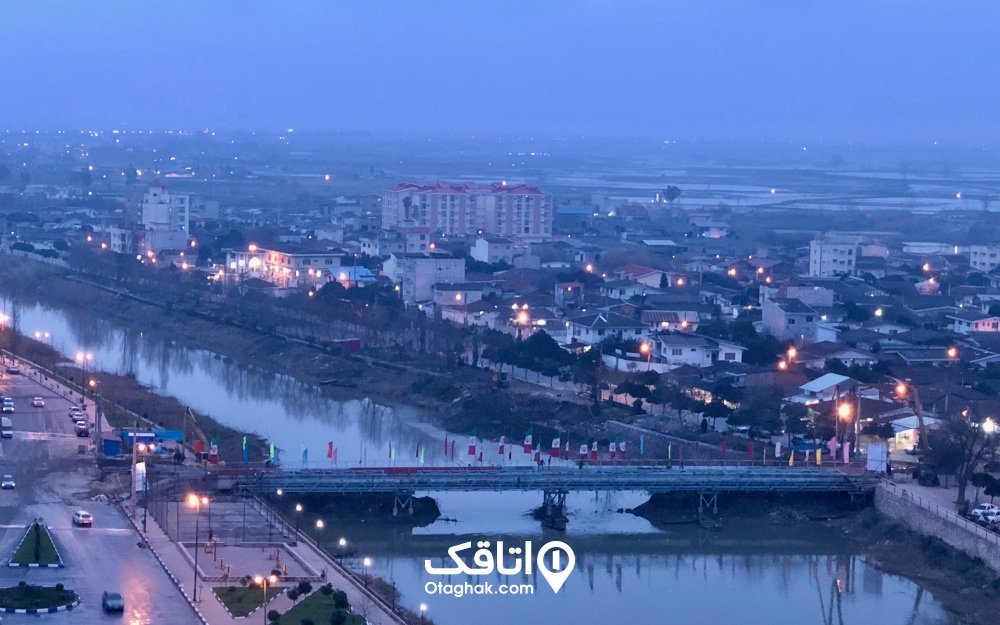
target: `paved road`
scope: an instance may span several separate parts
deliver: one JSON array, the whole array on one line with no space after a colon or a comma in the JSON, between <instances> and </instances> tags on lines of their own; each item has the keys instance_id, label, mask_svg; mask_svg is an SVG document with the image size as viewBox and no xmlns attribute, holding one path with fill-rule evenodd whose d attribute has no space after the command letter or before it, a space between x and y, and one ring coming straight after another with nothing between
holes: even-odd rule
<instances>
[{"instance_id":1,"label":"paved road","mask_svg":"<svg viewBox=\"0 0 1000 625\"><path fill-rule=\"evenodd\" d=\"M46 622L79 624L125 622L130 625L161 624L193 625L200 622L192 609L150 553L137 546L138 537L118 507L89 501L92 480L98 477L92 454L78 454L79 444L89 445L89 439L76 437L68 413L70 402L23 376L4 375L0 383L0 394L14 398L14 438L0 440L0 472L14 475L18 488L0 492L0 560L7 562L31 519L40 518L48 525L67 566L63 569L31 569L0 567L0 586L13 585L22 580L40 584L62 583L78 592L83 601L74 611L42 616ZM100 608L100 596L105 589L122 592L126 606L125 615L105 615ZM76 528L71 525L71 512L82 507L90 511L96 519L94 528ZM22 615L4 615L4 623L37 622L38 617ZM45 408L32 408L30 399L39 395L47 401Z\"/></svg>"}]
</instances>

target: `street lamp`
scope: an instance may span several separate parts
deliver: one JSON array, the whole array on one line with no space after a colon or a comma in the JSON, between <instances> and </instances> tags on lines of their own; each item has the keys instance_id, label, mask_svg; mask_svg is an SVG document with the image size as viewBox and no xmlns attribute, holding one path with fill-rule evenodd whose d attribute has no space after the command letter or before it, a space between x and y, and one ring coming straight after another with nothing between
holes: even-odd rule
<instances>
[{"instance_id":1,"label":"street lamp","mask_svg":"<svg viewBox=\"0 0 1000 625\"><path fill-rule=\"evenodd\" d=\"M88 372L88 363L92 361L94 357L93 353L90 352L78 351L75 356L75 360L82 365L84 378L86 379ZM84 411L86 410L85 397L85 389L81 391L81 406Z\"/></svg>"},{"instance_id":2,"label":"street lamp","mask_svg":"<svg viewBox=\"0 0 1000 625\"><path fill-rule=\"evenodd\" d=\"M793 362L798 353L797 348L793 345L787 349L787 356L789 362Z\"/></svg>"},{"instance_id":3,"label":"street lamp","mask_svg":"<svg viewBox=\"0 0 1000 625\"><path fill-rule=\"evenodd\" d=\"M296 542L299 535L299 522L303 508L302 503L296 503L294 509L296 513L295 517L296 521L295 528L295 532Z\"/></svg>"},{"instance_id":4,"label":"street lamp","mask_svg":"<svg viewBox=\"0 0 1000 625\"><path fill-rule=\"evenodd\" d=\"M268 586L276 584L279 580L277 576L272 574L266 577L262 575L256 575L254 578L254 582L258 585L262 587L264 598L264 609L262 611L265 625L267 624L267 616L269 601L268 590Z\"/></svg>"},{"instance_id":5,"label":"street lamp","mask_svg":"<svg viewBox=\"0 0 1000 625\"><path fill-rule=\"evenodd\" d=\"M950 346L947 350L947 355L949 359L956 359L958 355L958 348L955 346Z\"/></svg>"},{"instance_id":6,"label":"street lamp","mask_svg":"<svg viewBox=\"0 0 1000 625\"><path fill-rule=\"evenodd\" d=\"M649 371L651 367L651 362L652 348L648 342L644 342L640 344L639 350L641 354L647 355L647 371Z\"/></svg>"},{"instance_id":7,"label":"street lamp","mask_svg":"<svg viewBox=\"0 0 1000 625\"><path fill-rule=\"evenodd\" d=\"M321 519L317 519L316 524L316 528L320 530L324 529L325 525L324 521Z\"/></svg>"},{"instance_id":8,"label":"street lamp","mask_svg":"<svg viewBox=\"0 0 1000 625\"><path fill-rule=\"evenodd\" d=\"M425 603L421 603L419 606L420 617L421 623L424 623L425 615L427 611L428 607Z\"/></svg>"},{"instance_id":9,"label":"street lamp","mask_svg":"<svg viewBox=\"0 0 1000 625\"><path fill-rule=\"evenodd\" d=\"M209 497L200 497L196 494L192 493L187 496L187 506L195 508L196 512L195 556L194 559L194 583L192 595L192 601L197 603L198 573L199 541L199 533L200 511L201 505L209 503Z\"/></svg>"},{"instance_id":10,"label":"street lamp","mask_svg":"<svg viewBox=\"0 0 1000 625\"><path fill-rule=\"evenodd\" d=\"M372 561L369 557L365 557L363 560L364 579L364 583L366 590L368 587L368 569L371 565Z\"/></svg>"}]
</instances>

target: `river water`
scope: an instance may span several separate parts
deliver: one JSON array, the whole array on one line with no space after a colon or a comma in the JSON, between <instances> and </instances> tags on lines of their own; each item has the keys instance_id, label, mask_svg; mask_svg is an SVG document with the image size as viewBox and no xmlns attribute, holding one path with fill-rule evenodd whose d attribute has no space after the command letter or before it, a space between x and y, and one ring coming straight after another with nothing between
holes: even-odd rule
<instances>
[{"instance_id":1,"label":"river water","mask_svg":"<svg viewBox=\"0 0 1000 625\"><path fill-rule=\"evenodd\" d=\"M682 623L797 625L804 623L904 625L957 624L963 622L908 579L879 572L837 537L818 535L815 529L776 532L766 527L710 533L688 525L662 532L643 519L614 511L636 506L644 500L642 493L571 494L567 501L570 519L566 534L545 533L526 512L541 503L541 493L429 493L438 501L444 520L389 539L379 530L327 527L320 539L332 546L345 531L354 550L371 558L371 572L396 584L407 607L427 606L427 615L440 625L506 625L523 622L570 623ZM20 306L20 331L26 335L48 332L50 345L70 357L79 350L93 352L95 369L133 375L142 383L232 427L256 432L281 447L286 466L301 466L303 448L308 449L307 466L332 466L326 455L329 440L337 447L338 466L409 464L443 465L478 461L467 455L468 435L450 436L427 423L416 409L382 406L370 401L334 401L292 379L236 364L205 350L189 349L131 327L115 324L83 311L60 310L30 303ZM576 565L558 595L539 576L458 576L443 581L533 584L536 594L513 596L453 596L427 593L427 584L443 580L425 571L425 560L445 566L448 547L466 540L496 540L502 536L509 544L563 539L576 553ZM485 443L485 463L531 463L531 457L516 446L500 457L495 443ZM348 565L363 567L360 559L348 559ZM0 304L9 314L11 302L0 299ZM457 454L451 458L451 444L457 441Z\"/></svg>"}]
</instances>

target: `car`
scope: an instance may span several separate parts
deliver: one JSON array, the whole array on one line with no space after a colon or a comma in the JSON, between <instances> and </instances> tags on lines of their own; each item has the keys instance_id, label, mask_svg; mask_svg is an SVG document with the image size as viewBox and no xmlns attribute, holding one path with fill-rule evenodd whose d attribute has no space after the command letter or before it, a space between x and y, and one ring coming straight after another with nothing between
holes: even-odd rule
<instances>
[{"instance_id":1,"label":"car","mask_svg":"<svg viewBox=\"0 0 1000 625\"><path fill-rule=\"evenodd\" d=\"M70 420L74 421L83 420L86 418L85 413L78 409L74 410L76 411L71 410L69 414Z\"/></svg>"},{"instance_id":2,"label":"car","mask_svg":"<svg viewBox=\"0 0 1000 625\"><path fill-rule=\"evenodd\" d=\"M124 612L124 602L122 597L119 593L106 591L102 595L101 606L107 612Z\"/></svg>"},{"instance_id":3,"label":"car","mask_svg":"<svg viewBox=\"0 0 1000 625\"><path fill-rule=\"evenodd\" d=\"M73 513L72 520L73 524L77 526L91 526L93 522L93 516L88 512L83 510L79 510Z\"/></svg>"},{"instance_id":4,"label":"car","mask_svg":"<svg viewBox=\"0 0 1000 625\"><path fill-rule=\"evenodd\" d=\"M5 489L14 489L16 485L15 481L12 475L5 474L0 482L0 488Z\"/></svg>"},{"instance_id":5,"label":"car","mask_svg":"<svg viewBox=\"0 0 1000 625\"><path fill-rule=\"evenodd\" d=\"M13 375L17 375L21 373L21 371L18 366L9 366L5 369L7 373Z\"/></svg>"},{"instance_id":6,"label":"car","mask_svg":"<svg viewBox=\"0 0 1000 625\"><path fill-rule=\"evenodd\" d=\"M906 449L905 452L908 455L916 455L920 454L918 446L914 445Z\"/></svg>"},{"instance_id":7,"label":"car","mask_svg":"<svg viewBox=\"0 0 1000 625\"><path fill-rule=\"evenodd\" d=\"M32 406L37 408L40 407L45 407L45 402L43 398L39 397L34 397L32 400Z\"/></svg>"},{"instance_id":8,"label":"car","mask_svg":"<svg viewBox=\"0 0 1000 625\"><path fill-rule=\"evenodd\" d=\"M985 513L978 519L982 524L987 525L994 525L1000 522L1000 510L994 510Z\"/></svg>"},{"instance_id":9,"label":"car","mask_svg":"<svg viewBox=\"0 0 1000 625\"><path fill-rule=\"evenodd\" d=\"M0 412L5 413L14 413L15 411L13 401L9 402L4 402L2 408Z\"/></svg>"},{"instance_id":10,"label":"car","mask_svg":"<svg viewBox=\"0 0 1000 625\"><path fill-rule=\"evenodd\" d=\"M981 521L987 514L993 514L995 517L997 513L1000 513L1000 508L991 503L981 503L972 510L969 514L969 516Z\"/></svg>"},{"instance_id":11,"label":"car","mask_svg":"<svg viewBox=\"0 0 1000 625\"><path fill-rule=\"evenodd\" d=\"M78 422L74 429L77 437L89 437L90 435L89 427L85 424L82 424Z\"/></svg>"}]
</instances>

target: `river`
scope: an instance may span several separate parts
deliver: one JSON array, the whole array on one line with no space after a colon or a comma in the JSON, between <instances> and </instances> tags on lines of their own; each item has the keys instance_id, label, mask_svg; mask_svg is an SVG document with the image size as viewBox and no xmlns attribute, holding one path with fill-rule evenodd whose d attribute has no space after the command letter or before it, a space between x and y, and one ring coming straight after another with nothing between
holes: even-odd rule
<instances>
[{"instance_id":1,"label":"river","mask_svg":"<svg viewBox=\"0 0 1000 625\"><path fill-rule=\"evenodd\" d=\"M445 519L389 540L376 529L350 536L351 544L372 559L371 572L395 583L407 607L427 606L427 615L440 625L507 625L520 622L571 623L682 623L799 625L803 623L905 625L958 624L962 623L912 581L878 571L837 537L817 535L808 529L791 536L786 532L763 539L768 529L709 533L690 525L662 532L641 518L614 512L643 502L640 493L571 494L567 501L570 519L566 534L543 533L538 523L524 513L541 503L541 493L433 493ZM477 462L467 454L468 435L453 436L432 427L415 408L382 406L370 401L335 401L292 379L235 363L204 350L190 349L82 311L57 310L36 304L20 305L19 327L23 334L48 333L48 343L71 358L79 349L93 353L95 369L134 376L142 383L232 427L258 433L282 449L285 465L301 466L303 448L308 450L307 466L331 466L325 454L330 440L337 448L339 466ZM425 558L444 566L449 546L467 540L497 540L500 536L509 542L563 540L576 552L576 565L558 595L536 576L503 578L496 574L474 581L526 583L535 587L535 595L449 597L425 592L427 583L441 579L425 572ZM488 463L531 463L519 444L500 457L495 442L479 443ZM342 531L331 525L319 539L333 546ZM451 444L457 440L458 453L451 459ZM11 302L0 299L0 305L9 313ZM348 560L348 564L361 568L361 560Z\"/></svg>"}]
</instances>

